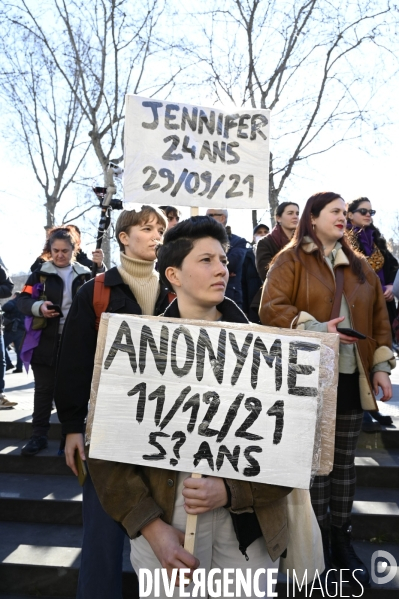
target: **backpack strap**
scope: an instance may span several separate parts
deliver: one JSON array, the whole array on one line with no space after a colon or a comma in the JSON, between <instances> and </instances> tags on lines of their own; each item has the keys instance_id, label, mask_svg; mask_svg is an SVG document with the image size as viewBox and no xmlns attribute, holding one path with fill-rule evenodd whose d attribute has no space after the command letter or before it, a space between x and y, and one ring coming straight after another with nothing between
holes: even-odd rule
<instances>
[{"instance_id":1,"label":"backpack strap","mask_svg":"<svg viewBox=\"0 0 399 599\"><path fill-rule=\"evenodd\" d=\"M169 304L172 303L173 300L177 297L175 293L173 292L168 292L168 300Z\"/></svg>"},{"instance_id":2,"label":"backpack strap","mask_svg":"<svg viewBox=\"0 0 399 599\"><path fill-rule=\"evenodd\" d=\"M105 273L101 273L95 277L94 282L93 305L96 317L95 322L95 327L98 332L100 322L101 314L106 311L109 304L110 298L111 289L109 286L105 286L104 281L105 277Z\"/></svg>"}]
</instances>

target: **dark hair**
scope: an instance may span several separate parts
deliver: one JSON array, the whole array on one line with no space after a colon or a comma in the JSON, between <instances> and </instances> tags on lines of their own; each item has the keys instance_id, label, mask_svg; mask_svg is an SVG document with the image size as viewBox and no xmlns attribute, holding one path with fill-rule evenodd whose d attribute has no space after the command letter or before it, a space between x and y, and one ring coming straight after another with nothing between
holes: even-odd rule
<instances>
[{"instance_id":1,"label":"dark hair","mask_svg":"<svg viewBox=\"0 0 399 599\"><path fill-rule=\"evenodd\" d=\"M140 211L132 210L123 210L118 218L115 228L115 236L121 252L124 252L125 247L120 240L119 235L123 232L129 234L130 228L133 226L145 224L149 222L154 217L156 218L158 223L166 229L167 227L167 222L165 216L161 210L153 206L147 205L143 205Z\"/></svg>"},{"instance_id":2,"label":"dark hair","mask_svg":"<svg viewBox=\"0 0 399 599\"><path fill-rule=\"evenodd\" d=\"M299 211L299 206L297 203L289 201L286 202L284 202L278 205L275 210L275 217L279 216L280 217L281 217L284 211L289 205L296 205Z\"/></svg>"},{"instance_id":3,"label":"dark hair","mask_svg":"<svg viewBox=\"0 0 399 599\"><path fill-rule=\"evenodd\" d=\"M382 235L379 229L372 223L366 227L374 231L373 238L376 245L380 250L384 252L388 251L387 244L385 239ZM365 197L359 197L348 204L347 208L348 212L353 212L358 209L361 203L366 201L371 204L369 198ZM362 247L361 241L359 240L360 247Z\"/></svg>"},{"instance_id":4,"label":"dark hair","mask_svg":"<svg viewBox=\"0 0 399 599\"><path fill-rule=\"evenodd\" d=\"M164 237L163 244L158 247L157 255L158 263L158 269L162 282L170 289L172 289L170 284L165 275L165 271L169 267L181 268L183 262L187 255L192 251L195 241L203 238L210 237L218 240L226 253L227 253L229 245L227 235L224 226L210 216L194 216L179 223L175 226L167 231Z\"/></svg>"},{"instance_id":5,"label":"dark hair","mask_svg":"<svg viewBox=\"0 0 399 599\"><path fill-rule=\"evenodd\" d=\"M368 197L359 197L348 204L347 207L348 212L353 212L358 208L361 203L366 201L370 203L371 203Z\"/></svg>"},{"instance_id":6,"label":"dark hair","mask_svg":"<svg viewBox=\"0 0 399 599\"><path fill-rule=\"evenodd\" d=\"M70 244L73 250L73 259L75 259L78 249L79 241L75 233L67 226L63 227L55 227L50 230L41 255L40 258L46 261L51 260L51 247L54 242L58 240L63 240Z\"/></svg>"},{"instance_id":7,"label":"dark hair","mask_svg":"<svg viewBox=\"0 0 399 599\"><path fill-rule=\"evenodd\" d=\"M159 209L164 212L167 217L168 217L171 215L174 217L180 217L181 213L176 207L167 205L169 206L159 206Z\"/></svg>"},{"instance_id":8,"label":"dark hair","mask_svg":"<svg viewBox=\"0 0 399 599\"><path fill-rule=\"evenodd\" d=\"M292 247L300 260L299 253L305 237L310 237L318 248L318 255L319 259L324 260L324 250L321 242L313 229L311 217L318 217L323 209L330 203L337 199L342 199L342 195L332 192L320 192L313 195L308 199L304 209L297 228L291 241L280 251L284 252ZM353 251L345 235L340 240L343 250L349 261L351 269L361 283L365 283L365 277L363 269L362 258Z\"/></svg>"}]
</instances>

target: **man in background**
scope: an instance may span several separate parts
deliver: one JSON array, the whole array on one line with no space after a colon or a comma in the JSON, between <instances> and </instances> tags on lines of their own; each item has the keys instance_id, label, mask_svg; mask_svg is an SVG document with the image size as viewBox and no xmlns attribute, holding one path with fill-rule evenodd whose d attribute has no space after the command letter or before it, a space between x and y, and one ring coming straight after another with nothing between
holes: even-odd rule
<instances>
[{"instance_id":1,"label":"man in background","mask_svg":"<svg viewBox=\"0 0 399 599\"><path fill-rule=\"evenodd\" d=\"M175 207L173 206L159 206L160 211L161 210L165 213L168 223L168 230L174 227L180 221L181 215L180 211Z\"/></svg>"},{"instance_id":2,"label":"man in background","mask_svg":"<svg viewBox=\"0 0 399 599\"><path fill-rule=\"evenodd\" d=\"M253 230L253 238L252 243L248 244L244 261L242 279L243 305L243 311L251 322L260 323L259 314L259 307L262 288L262 282L257 272L255 260L256 247L258 242L269 233L269 227L260 222Z\"/></svg>"},{"instance_id":3,"label":"man in background","mask_svg":"<svg viewBox=\"0 0 399 599\"><path fill-rule=\"evenodd\" d=\"M3 317L4 339L6 366L6 371L14 368L7 350L12 343L14 344L15 351L17 358L17 363L13 373L23 373L23 366L20 354L21 347L25 332L25 316L17 307L16 299L20 294L19 292L15 292L11 299L6 302L2 307L4 315Z\"/></svg>"},{"instance_id":4,"label":"man in background","mask_svg":"<svg viewBox=\"0 0 399 599\"><path fill-rule=\"evenodd\" d=\"M227 253L229 275L229 279L225 295L234 301L241 308L243 308L242 275L245 256L247 251L246 247L247 243L245 239L232 233L230 227L227 226L228 217L228 213L227 209L217 209L211 208L207 210L206 215L212 217L224 226L228 235L230 247Z\"/></svg>"}]
</instances>

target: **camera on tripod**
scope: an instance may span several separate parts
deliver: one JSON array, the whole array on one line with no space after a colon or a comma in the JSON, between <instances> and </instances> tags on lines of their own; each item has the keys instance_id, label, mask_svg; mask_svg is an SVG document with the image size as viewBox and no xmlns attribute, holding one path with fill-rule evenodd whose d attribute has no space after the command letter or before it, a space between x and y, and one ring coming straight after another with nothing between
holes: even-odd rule
<instances>
[{"instance_id":1,"label":"camera on tripod","mask_svg":"<svg viewBox=\"0 0 399 599\"><path fill-rule=\"evenodd\" d=\"M95 186L97 187L93 187L93 190L96 195L100 201L100 205L102 208L104 199L106 197L107 189L106 187L101 187ZM123 204L122 200L112 198L110 203L110 207L114 210L123 210Z\"/></svg>"}]
</instances>

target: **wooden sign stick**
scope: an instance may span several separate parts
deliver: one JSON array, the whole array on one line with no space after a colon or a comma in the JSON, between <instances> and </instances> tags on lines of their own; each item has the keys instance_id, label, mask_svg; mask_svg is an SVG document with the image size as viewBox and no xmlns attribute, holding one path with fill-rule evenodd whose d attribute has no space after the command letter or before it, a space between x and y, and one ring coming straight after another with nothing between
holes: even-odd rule
<instances>
[{"instance_id":1,"label":"wooden sign stick","mask_svg":"<svg viewBox=\"0 0 399 599\"><path fill-rule=\"evenodd\" d=\"M196 536L197 520L197 515L188 514L187 517L185 536L184 549L190 553L194 555L195 540ZM191 478L201 478L203 474L197 473L192 473Z\"/></svg>"},{"instance_id":2,"label":"wooden sign stick","mask_svg":"<svg viewBox=\"0 0 399 599\"><path fill-rule=\"evenodd\" d=\"M195 540L196 536L197 520L197 515L188 514L187 516L185 536L184 549L190 553L194 555ZM190 216L197 216L199 213L199 207L191 207L190 212ZM199 473L192 473L191 478L200 478L203 476Z\"/></svg>"}]
</instances>

